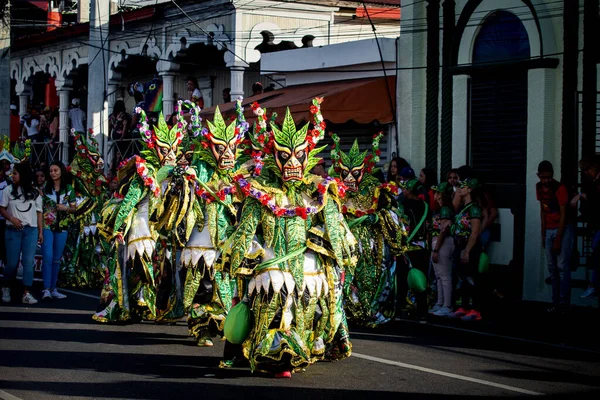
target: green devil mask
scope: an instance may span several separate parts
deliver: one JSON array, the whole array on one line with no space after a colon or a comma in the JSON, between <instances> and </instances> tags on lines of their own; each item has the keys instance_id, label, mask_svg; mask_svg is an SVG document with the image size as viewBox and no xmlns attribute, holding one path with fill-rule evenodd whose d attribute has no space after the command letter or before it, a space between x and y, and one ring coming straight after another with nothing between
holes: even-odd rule
<instances>
[{"instance_id":1,"label":"green devil mask","mask_svg":"<svg viewBox=\"0 0 600 400\"><path fill-rule=\"evenodd\" d=\"M93 171L97 172L102 172L104 165L104 161L99 151L97 141L92 137L88 140L80 134L75 134L75 131L71 131L74 136L75 147L77 151L77 156L80 158L79 163L84 169L89 169L88 173Z\"/></svg>"},{"instance_id":2,"label":"green devil mask","mask_svg":"<svg viewBox=\"0 0 600 400\"><path fill-rule=\"evenodd\" d=\"M184 137L187 125L179 106L175 110L178 116L177 121L170 129L167 124L161 111L158 121L158 125L154 127L154 131L150 130L145 112L138 107L135 112L140 113L140 119L141 123L138 127L146 148L141 152L147 160L158 161L159 166L167 165L172 166L176 165L180 155L180 151L179 147Z\"/></svg>"},{"instance_id":3,"label":"green devil mask","mask_svg":"<svg viewBox=\"0 0 600 400\"><path fill-rule=\"evenodd\" d=\"M363 152L360 151L357 138L348 153L343 152L340 147L340 139L334 132L331 136L334 142L332 147L331 154L334 170L339 176L350 192L357 192L360 185L366 176L371 174L375 165L379 160L380 151L379 143L384 134L380 133L373 136L372 151L366 150Z\"/></svg>"},{"instance_id":4,"label":"green devil mask","mask_svg":"<svg viewBox=\"0 0 600 400\"><path fill-rule=\"evenodd\" d=\"M298 130L288 107L282 126L278 127L274 121L270 121L271 133L266 130L266 112L255 103L252 106L257 117L252 138L253 147L255 151L253 157L258 168L262 168L262 157L255 154L264 153L268 155L264 161L265 165L281 177L284 183L301 182L305 177L306 172L313 168L319 160L316 156L323 148L315 148L316 143L324 136L325 124L320 113L320 104L323 99L314 99L313 104L310 108L314 118L314 129L309 129L309 122Z\"/></svg>"},{"instance_id":5,"label":"green devil mask","mask_svg":"<svg viewBox=\"0 0 600 400\"><path fill-rule=\"evenodd\" d=\"M236 102L236 108L237 118L228 125L226 123L217 105L215 111L213 121L206 120L207 127L202 128L200 123L199 108L194 105L188 105L192 110L192 128L198 146L194 145L196 152L201 159L218 170L225 171L235 169L236 161L240 153L239 145L243 140L249 126L245 119L243 113L242 100L240 97Z\"/></svg>"}]
</instances>

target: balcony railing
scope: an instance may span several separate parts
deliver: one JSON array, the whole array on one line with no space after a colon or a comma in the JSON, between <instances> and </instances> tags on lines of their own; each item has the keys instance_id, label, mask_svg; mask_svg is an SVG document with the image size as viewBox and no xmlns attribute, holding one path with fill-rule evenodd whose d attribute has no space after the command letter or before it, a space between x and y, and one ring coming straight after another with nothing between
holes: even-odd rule
<instances>
[{"instance_id":1,"label":"balcony railing","mask_svg":"<svg viewBox=\"0 0 600 400\"><path fill-rule=\"evenodd\" d=\"M108 145L107 160L105 160L109 167L109 168L114 170L118 166L121 161L130 157L134 155L139 155L142 148L142 143L141 145L140 139L120 139L118 140L109 140Z\"/></svg>"},{"instance_id":2,"label":"balcony railing","mask_svg":"<svg viewBox=\"0 0 600 400\"><path fill-rule=\"evenodd\" d=\"M48 165L55 161L66 161L62 159L62 153L63 143L51 142L36 142L31 144L30 164L34 166L40 166L44 164Z\"/></svg>"}]
</instances>

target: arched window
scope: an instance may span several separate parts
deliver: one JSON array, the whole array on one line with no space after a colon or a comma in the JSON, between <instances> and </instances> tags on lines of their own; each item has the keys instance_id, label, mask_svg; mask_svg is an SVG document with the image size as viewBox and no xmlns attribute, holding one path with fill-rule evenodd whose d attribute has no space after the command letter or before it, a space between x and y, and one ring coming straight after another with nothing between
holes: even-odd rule
<instances>
[{"instance_id":1,"label":"arched window","mask_svg":"<svg viewBox=\"0 0 600 400\"><path fill-rule=\"evenodd\" d=\"M476 38L473 51L473 63L490 63L517 60L524 60L530 58L530 45L527 32L522 22L513 14L506 11L498 10L487 17L480 30Z\"/></svg>"}]
</instances>

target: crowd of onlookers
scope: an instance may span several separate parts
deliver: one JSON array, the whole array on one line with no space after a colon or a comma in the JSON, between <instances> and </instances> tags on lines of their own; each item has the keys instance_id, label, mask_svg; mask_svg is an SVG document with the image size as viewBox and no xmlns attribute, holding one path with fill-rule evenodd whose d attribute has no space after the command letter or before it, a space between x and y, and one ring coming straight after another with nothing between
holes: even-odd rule
<instances>
[{"instance_id":1,"label":"crowd of onlookers","mask_svg":"<svg viewBox=\"0 0 600 400\"><path fill-rule=\"evenodd\" d=\"M464 320L479 320L491 309L490 300L504 295L490 277L488 254L493 224L498 220L498 211L491 188L483 183L476 172L466 165L449 171L442 182L437 182L437 174L428 168L420 169L418 176L406 160L396 157L377 175L381 182L394 182L401 188L397 201L408 221L409 228L418 230L412 241L412 249L407 253L410 266L397 269L405 273L398 281L401 301L415 307L417 316L423 318L427 313L440 317L460 318ZM571 267L579 267L579 259L574 259L576 221L585 221L590 235L591 252L589 266L592 271L589 287L579 296L586 301L597 296L597 271L600 258L600 155L580 160L583 185L579 191L553 179L554 171L551 163L547 161L540 163L538 172L539 182L536 186L536 196L540 203L541 245L545 249L548 272L546 283L552 286L552 305L546 309L548 313L566 313L571 304ZM429 300L426 293L407 293L405 274L411 267L420 269L432 282ZM323 160L311 172L323 176L327 175L327 166ZM424 217L426 223L419 224Z\"/></svg>"}]
</instances>

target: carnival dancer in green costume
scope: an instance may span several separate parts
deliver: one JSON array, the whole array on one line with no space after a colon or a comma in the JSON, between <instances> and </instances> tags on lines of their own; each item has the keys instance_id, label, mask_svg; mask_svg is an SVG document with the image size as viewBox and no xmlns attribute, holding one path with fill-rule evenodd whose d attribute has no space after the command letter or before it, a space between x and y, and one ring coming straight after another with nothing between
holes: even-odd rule
<instances>
[{"instance_id":1,"label":"carnival dancer in green costume","mask_svg":"<svg viewBox=\"0 0 600 400\"><path fill-rule=\"evenodd\" d=\"M347 154L340 149L340 139L336 134L332 134L333 144L331 155L333 171L332 176L340 177L347 188L347 193L343 202L342 211L358 243L359 257L354 273L346 276L344 291L345 295L345 306L348 317L351 321L361 325L374 326L385 323L394 317L396 309L396 256L402 253L401 235L397 238L397 232L402 232L397 206L393 196L397 195L399 189L392 183L381 183L372 175L380 154L379 143L384 134L380 133L374 135L371 150L360 152L357 139Z\"/></svg>"},{"instance_id":2,"label":"carnival dancer in green costume","mask_svg":"<svg viewBox=\"0 0 600 400\"><path fill-rule=\"evenodd\" d=\"M249 362L252 370L273 373L278 377L290 377L292 372L324 358L339 359L350 356L351 350L342 302L342 289L345 270L353 267L355 260L353 254L355 241L340 211L339 197L343 194L343 186L336 180L307 173L319 160L315 155L323 149L314 147L324 135L325 125L320 110L321 99L315 99L310 109L314 119L314 128L309 130L309 123L298 130L288 108L281 128L271 121L271 131L267 131L265 111L254 102L253 108L258 117L251 140L255 149L252 155L256 163L255 178L247 180L238 174L235 179L246 196L239 225L224 247L231 274L248 278L248 286L242 301L248 303L254 315L252 329L243 344L243 353Z\"/></svg>"},{"instance_id":3,"label":"carnival dancer in green costume","mask_svg":"<svg viewBox=\"0 0 600 400\"><path fill-rule=\"evenodd\" d=\"M61 268L61 281L64 287L99 288L106 277L100 261L100 237L96 225L106 198L107 181L103 173L104 162L99 152L97 141L92 137L88 140L82 135L73 133L76 153L74 158L67 170L71 173L77 201L77 212L72 215L69 225L67 242L63 256Z\"/></svg>"},{"instance_id":4,"label":"carnival dancer in green costume","mask_svg":"<svg viewBox=\"0 0 600 400\"><path fill-rule=\"evenodd\" d=\"M118 169L119 186L116 195L103 208L99 230L106 238L110 248L106 259L108 272L101 298L99 310L93 317L96 321L103 322L126 321L133 317L171 323L183 316L182 286L176 273L176 248L185 245L196 222L195 194L197 183L196 170L185 162L178 164L181 155L180 146L184 138L187 124L180 109L177 122L171 129L167 126L163 116L159 117L158 125L151 132L143 110L137 109L141 116L140 132L144 147L140 156L135 156L124 162Z\"/></svg>"},{"instance_id":5,"label":"carnival dancer in green costume","mask_svg":"<svg viewBox=\"0 0 600 400\"><path fill-rule=\"evenodd\" d=\"M221 247L236 223L237 207L241 202L242 194L233 178L237 174L249 174L237 164L242 151L241 144L249 126L244 118L241 98L236 101L237 119L227 126L217 106L213 121L206 121L207 127L202 128L199 115L199 107L192 105L192 122L194 154L193 164L197 167L200 185L196 193L200 207L199 207L197 224L181 254L181 263L187 270L184 299L185 309L189 311L188 322L189 330L199 346L213 346L212 338L217 335L223 335L223 327L227 313L231 307L235 288L235 281L231 280L228 272L216 269L216 262L221 252Z\"/></svg>"}]
</instances>

